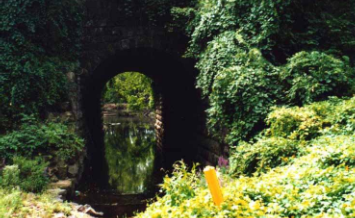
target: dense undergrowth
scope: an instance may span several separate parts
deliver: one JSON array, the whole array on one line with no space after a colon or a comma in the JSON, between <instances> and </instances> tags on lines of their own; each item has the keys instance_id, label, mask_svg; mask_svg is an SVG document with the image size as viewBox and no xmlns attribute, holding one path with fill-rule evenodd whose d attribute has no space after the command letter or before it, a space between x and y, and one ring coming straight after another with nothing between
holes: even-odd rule
<instances>
[{"instance_id":1,"label":"dense undergrowth","mask_svg":"<svg viewBox=\"0 0 355 218\"><path fill-rule=\"evenodd\" d=\"M225 200L220 209L214 205L203 177L194 167L190 172L183 163L176 164L175 169L171 177L165 177L161 190L167 194L162 197L157 197L157 201L149 205L147 211L136 216L141 218L146 217L239 217L331 217L335 218L355 216L355 110L355 98L344 100L334 98L327 101L311 104L304 107L283 107L275 108L268 116L267 121L270 126L252 142L242 142L231 152L229 173L221 173L220 177Z\"/></svg>"},{"instance_id":2,"label":"dense undergrowth","mask_svg":"<svg viewBox=\"0 0 355 218\"><path fill-rule=\"evenodd\" d=\"M169 34L185 31L190 40L185 57L196 58L198 71L197 86L208 103L207 122L210 132L217 138L234 147L230 150L230 165L227 174L225 168L220 172L225 200L220 209L214 206L202 175L195 167L191 172L183 163L176 164L172 175L165 178L161 189L166 194L149 205L147 211L136 217L286 217L290 218L307 217L355 217L355 97L351 98L355 93L355 24L355 1L313 0L213 0L190 1L150 0L141 1L119 0L118 13L135 23L164 26ZM48 111L58 110L67 99L67 84L65 73L78 70L80 66L78 59L81 48L83 6L80 1L20 0L1 1L0 14L0 52L0 134L7 133L0 136L0 217L52 217L55 212L71 213L68 205L53 200L53 196L44 193L49 181L46 172L47 163L46 158L54 152L62 161L69 161L83 148L83 142L66 124L46 121L29 117L20 120L24 113L44 118ZM151 91L137 86L135 77L125 93L119 93L117 97L130 96L136 108L152 102ZM106 101L112 101L117 96L106 94ZM117 94L117 89L112 89L112 93Z\"/></svg>"},{"instance_id":3,"label":"dense undergrowth","mask_svg":"<svg viewBox=\"0 0 355 218\"><path fill-rule=\"evenodd\" d=\"M83 149L84 141L75 134L74 130L70 129L65 123L49 121L45 122L41 122L30 116L25 116L21 121L22 123L19 128L0 137L0 159L6 159L11 158L16 155L30 157L54 154L63 160L67 161L74 157Z\"/></svg>"},{"instance_id":4,"label":"dense undergrowth","mask_svg":"<svg viewBox=\"0 0 355 218\"><path fill-rule=\"evenodd\" d=\"M21 118L21 113L32 114L42 117L45 112L49 110L58 110L61 103L67 99L67 83L65 73L77 70L78 64L77 60L81 45L80 39L82 30L81 31L82 12L80 5L77 1L20 0L11 0L7 1L1 1L0 14L0 49L1 53L0 60L0 133L6 131L15 126L17 121Z\"/></svg>"},{"instance_id":5,"label":"dense undergrowth","mask_svg":"<svg viewBox=\"0 0 355 218\"><path fill-rule=\"evenodd\" d=\"M54 194L47 193L47 189L50 182L49 170L49 166L55 160L59 160L67 162L77 157L79 152L82 152L84 144L83 140L78 136L74 132L70 126L62 122L47 121L45 122L40 121L32 116L24 116L18 129L12 130L8 134L0 136L0 218L21 217L52 217L57 213L70 214L72 209L68 204L54 198L58 197Z\"/></svg>"},{"instance_id":6,"label":"dense undergrowth","mask_svg":"<svg viewBox=\"0 0 355 218\"><path fill-rule=\"evenodd\" d=\"M355 18L354 1L320 1L292 0L286 1L209 0L198 2L195 7L185 8L174 8L172 12L176 19L185 20L185 27L191 40L186 56L197 58L197 67L200 73L197 79L197 85L208 102L207 119L211 134L233 146L230 152L228 172L221 168L220 177L225 200L220 208L215 207L203 176L195 167L191 171L182 163L176 164L171 176L166 177L162 186L163 197L159 197L149 205L146 211L136 216L140 218L147 217L286 217L290 218L321 217L355 217L355 141L354 80L355 76L353 51L354 45L355 27L351 21Z\"/></svg>"},{"instance_id":7,"label":"dense undergrowth","mask_svg":"<svg viewBox=\"0 0 355 218\"><path fill-rule=\"evenodd\" d=\"M56 214L61 213L64 215L70 216L72 208L67 203L63 203L55 199L55 195L48 193L35 194L22 191L19 189L6 189L0 188L0 218L20 218L25 217L36 218L40 217L45 218L53 218Z\"/></svg>"},{"instance_id":8,"label":"dense undergrowth","mask_svg":"<svg viewBox=\"0 0 355 218\"><path fill-rule=\"evenodd\" d=\"M351 0L342 1L292 0L281 1L277 0L260 1L256 0L207 0L198 2L195 7L175 8L171 11L178 21L185 21L184 26L190 39L190 43L186 56L195 58L197 62L196 66L200 73L197 78L197 87L201 89L204 97L209 101L208 118L208 123L211 133L230 144L236 144L240 140L247 140L252 138L265 127L264 119L272 107L276 105L303 105L316 101L325 100L329 96L351 96L354 92L354 58L355 44L353 39L355 35L355 26L352 21L355 17L354 8L355 2Z\"/></svg>"}]
</instances>

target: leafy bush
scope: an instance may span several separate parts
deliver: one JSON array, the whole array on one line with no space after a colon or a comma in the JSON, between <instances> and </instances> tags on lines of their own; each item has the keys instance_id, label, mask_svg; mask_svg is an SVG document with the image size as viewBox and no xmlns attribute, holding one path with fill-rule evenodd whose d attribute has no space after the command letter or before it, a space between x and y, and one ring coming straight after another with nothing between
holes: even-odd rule
<instances>
[{"instance_id":1,"label":"leafy bush","mask_svg":"<svg viewBox=\"0 0 355 218\"><path fill-rule=\"evenodd\" d=\"M347 168L341 165L333 166L324 168L320 165L321 157L317 154L322 151L330 153L334 150L329 149L329 144L322 144L322 147L309 147L309 151L306 155L296 158L286 166L278 167L270 170L265 173L248 177L243 177L232 179L225 175L221 175L224 185L223 187L224 201L219 209L214 205L209 192L207 188L198 184L202 181L198 180L194 183L195 194L192 198L184 199L184 192L174 191L173 195L178 196L185 200L179 201L177 205L170 205L170 195L158 198L156 202L150 204L145 212L141 213L136 216L140 218L147 217L208 217L240 217L244 216L257 217L326 217L330 218L343 217L351 217L355 215L354 192L355 171L353 167ZM189 178L184 177L182 172L180 172L180 179L188 180ZM165 185L168 185L169 180L165 180Z\"/></svg>"},{"instance_id":2,"label":"leafy bush","mask_svg":"<svg viewBox=\"0 0 355 218\"><path fill-rule=\"evenodd\" d=\"M15 187L19 185L20 183L20 171L18 165L8 165L7 167L6 165L2 171L2 174L0 178L0 185L3 187Z\"/></svg>"},{"instance_id":3,"label":"leafy bush","mask_svg":"<svg viewBox=\"0 0 355 218\"><path fill-rule=\"evenodd\" d=\"M0 178L0 185L5 188L11 189L13 188L20 187L22 191L31 192L42 192L46 187L49 181L49 179L46 174L46 169L49 164L42 159L38 157L32 160L22 157L18 156L13 158L13 164L5 167Z\"/></svg>"},{"instance_id":4,"label":"leafy bush","mask_svg":"<svg viewBox=\"0 0 355 218\"><path fill-rule=\"evenodd\" d=\"M347 156L352 149L351 147L353 138L348 135L354 133L355 98L347 100L342 100L335 98L330 100L311 104L304 107L294 107L288 108L284 107L274 108L274 111L270 112L267 118L267 122L270 126L260 136L255 143L240 142L231 153L231 172L236 175L245 174L250 175L255 172L264 172L270 168L287 164L290 159L300 155L304 152L304 148L312 144L314 148L317 143L322 143L336 146L340 145L347 150L345 151L335 147L330 157L324 157L324 161L330 164L335 163L341 163L352 164L351 158ZM321 135L328 137L317 138Z\"/></svg>"},{"instance_id":5,"label":"leafy bush","mask_svg":"<svg viewBox=\"0 0 355 218\"><path fill-rule=\"evenodd\" d=\"M327 150L323 150L319 149L318 156L319 154L319 164L325 168L327 167L336 166L352 167L355 166L355 145L354 147L355 141L355 135L334 135L328 136L328 135L319 138L312 143L314 148L321 148L324 144L328 145ZM328 151L331 150L331 152Z\"/></svg>"},{"instance_id":6,"label":"leafy bush","mask_svg":"<svg viewBox=\"0 0 355 218\"><path fill-rule=\"evenodd\" d=\"M51 151L55 151L59 158L66 160L75 157L76 154L81 151L84 145L83 140L76 135L76 134L69 130L67 126L61 123L49 122L45 123L41 123L32 117L25 117L22 121L23 123L20 128L20 129L0 137L0 157L5 158L10 158L16 155L31 156Z\"/></svg>"},{"instance_id":7,"label":"leafy bush","mask_svg":"<svg viewBox=\"0 0 355 218\"><path fill-rule=\"evenodd\" d=\"M169 198L169 205L174 206L179 205L183 201L195 197L195 188L197 187L196 182L198 180L198 176L196 173L196 165L189 172L187 167L184 162L181 161L174 164L174 170L171 177L165 177L164 182L161 187L166 194Z\"/></svg>"},{"instance_id":8,"label":"leafy bush","mask_svg":"<svg viewBox=\"0 0 355 218\"><path fill-rule=\"evenodd\" d=\"M355 129L355 97L347 100L343 100L338 98L331 98L330 100L316 103L302 107L282 107L276 108L267 116L267 123L270 127L265 130L265 134L271 136L285 137L293 139L312 139L322 134L351 134Z\"/></svg>"},{"instance_id":9,"label":"leafy bush","mask_svg":"<svg viewBox=\"0 0 355 218\"><path fill-rule=\"evenodd\" d=\"M264 128L264 120L267 114L274 105L279 104L290 104L292 105L303 104L317 100L322 100L331 95L348 96L355 91L352 87L355 85L354 81L355 71L351 69L350 64L323 53L311 52L312 53L303 52L299 53L292 57L287 65L280 67L274 66L264 59L260 51L254 49L247 52L239 52L237 56L237 61L232 62L235 66L220 67L221 69L214 75L213 73L218 65L213 64L209 70L200 72L198 86L203 89L206 84L211 83L211 89L205 89L205 93L208 97L210 101L210 108L207 110L210 130L218 135L219 132L226 128L230 131L226 141L231 144L235 144L241 140L249 139ZM300 128L304 128L304 131L316 131L317 125L323 125L320 123L312 123L318 121L304 120ZM303 118L299 117L293 119L300 119L293 124L288 122L283 124L300 125L295 123L300 122ZM218 41L217 48L222 49L224 44ZM221 58L228 58L229 54L223 54ZM208 59L209 64L213 62L213 59ZM281 132L288 134L284 128ZM202 59L202 64L206 64ZM312 127L306 125L316 125ZM290 130L294 127L289 126Z\"/></svg>"},{"instance_id":10,"label":"leafy bush","mask_svg":"<svg viewBox=\"0 0 355 218\"><path fill-rule=\"evenodd\" d=\"M61 123L47 122L46 124L41 126L41 130L43 131L45 136L44 140L47 144L48 147L46 149L54 148L58 157L64 160L68 160L73 158L77 156L79 152L83 150L84 146L84 142L82 138L81 138L72 131L74 130L70 130L67 125Z\"/></svg>"},{"instance_id":11,"label":"leafy bush","mask_svg":"<svg viewBox=\"0 0 355 218\"><path fill-rule=\"evenodd\" d=\"M80 50L81 22L80 6L78 2L62 1L36 0L13 0L9 1L3 1L0 10L0 17L1 21L0 28L1 35L0 42L1 51L0 62L0 114L6 122L4 126L0 122L0 130L5 127L9 128L12 122L16 121L19 117L19 113L34 114L43 114L44 110L51 107L55 107L66 98L66 78L64 73L75 70L78 66L76 59Z\"/></svg>"},{"instance_id":12,"label":"leafy bush","mask_svg":"<svg viewBox=\"0 0 355 218\"><path fill-rule=\"evenodd\" d=\"M315 52L300 52L291 57L282 76L282 80L286 80L289 85L286 96L288 101L297 104L301 105L313 102L319 100L324 100L325 97L330 95L337 96L346 96L355 92L353 87L355 75L353 68L352 70L348 59L344 60L338 59L331 55L328 55L324 53L313 51Z\"/></svg>"},{"instance_id":13,"label":"leafy bush","mask_svg":"<svg viewBox=\"0 0 355 218\"><path fill-rule=\"evenodd\" d=\"M31 160L18 156L13 158L13 163L15 166L17 165L20 171L20 180L19 187L23 190L29 192L39 192L43 191L46 187L49 181L49 179L47 175L46 174L46 169L48 165L48 163L43 160L44 159L38 157Z\"/></svg>"},{"instance_id":14,"label":"leafy bush","mask_svg":"<svg viewBox=\"0 0 355 218\"><path fill-rule=\"evenodd\" d=\"M322 129L323 123L321 117L317 116L315 112L306 108L293 107L291 108L282 107L278 108L270 113L267 118L267 123L271 127L265 131L272 136L287 137L293 139L308 139L313 138L318 135L320 130Z\"/></svg>"},{"instance_id":15,"label":"leafy bush","mask_svg":"<svg viewBox=\"0 0 355 218\"><path fill-rule=\"evenodd\" d=\"M288 217L321 217L334 218L355 216L355 133L348 131L349 123L353 123L355 97L348 100L343 100L334 98L327 101L315 103L304 107L287 108L283 107L276 109L269 115L271 126L267 133L259 135L255 142L248 143L242 142L231 151L230 164L230 169L233 176L226 174L220 174L224 201L220 208L214 205L204 180L195 173L191 174L181 169L177 170L171 179L164 179L163 187L170 187L174 184L185 183L190 180L189 186L193 187L193 194L174 187L164 197L159 197L149 205L146 211L137 215L138 218L163 217L174 217L178 218L193 217L218 217L271 217L275 218ZM310 120L320 124L315 128L310 137L305 141L308 131L303 131L301 127L314 125L305 125ZM183 199L172 204L171 195L176 199ZM289 138L295 131L299 137Z\"/></svg>"},{"instance_id":16,"label":"leafy bush","mask_svg":"<svg viewBox=\"0 0 355 218\"><path fill-rule=\"evenodd\" d=\"M5 218L13 218L34 217L38 217L49 218L54 217L59 215L56 214L61 214L67 216L71 215L72 209L71 205L67 203L59 201L52 194L46 193L40 193L36 194L23 192L22 190L16 189L11 190L5 189L0 188L0 217Z\"/></svg>"},{"instance_id":17,"label":"leafy bush","mask_svg":"<svg viewBox=\"0 0 355 218\"><path fill-rule=\"evenodd\" d=\"M0 188L0 217L9 218L14 217L16 216L13 216L15 212L16 211L23 207L23 203L22 199L21 192L20 190L14 190L8 191L10 190Z\"/></svg>"},{"instance_id":18,"label":"leafy bush","mask_svg":"<svg viewBox=\"0 0 355 218\"><path fill-rule=\"evenodd\" d=\"M209 100L208 121L210 131L217 136L225 136L224 132L229 132L226 138L226 143L235 145L241 140L249 140L265 128L264 120L271 107L277 105L300 106L316 101L325 100L330 96L351 96L354 92L354 84L355 72L350 63L354 61L355 44L352 39L355 34L355 29L352 23L355 13L350 8L355 7L355 1L346 0L340 3L328 0L320 2L302 0L278 1L272 0L260 1L240 0L236 1L222 0L200 1L195 8L174 9L172 13L179 17L185 14L189 21L186 30L191 39L186 55L197 59L196 67L200 72L197 79L197 87L201 89L203 96Z\"/></svg>"},{"instance_id":19,"label":"leafy bush","mask_svg":"<svg viewBox=\"0 0 355 218\"><path fill-rule=\"evenodd\" d=\"M231 133L227 139L229 143L234 143L240 140L248 138L251 134L256 132L258 127L265 117L268 112L268 108L275 104L282 87L277 84L280 71L266 62L258 50L253 50L248 53L239 54L240 61L240 65L226 68L216 74L212 87L212 91L209 97L211 107L207 110L208 114L210 127L213 131L217 132L227 127Z\"/></svg>"},{"instance_id":20,"label":"leafy bush","mask_svg":"<svg viewBox=\"0 0 355 218\"><path fill-rule=\"evenodd\" d=\"M251 144L244 142L239 143L231 152L232 154L230 158L231 165L229 170L235 175L250 175L255 172L263 172L267 171L272 168L279 166L288 164L290 160L294 159L294 158L302 153L302 149L306 143L283 138L279 137L272 137L270 138L262 139L253 144Z\"/></svg>"}]
</instances>

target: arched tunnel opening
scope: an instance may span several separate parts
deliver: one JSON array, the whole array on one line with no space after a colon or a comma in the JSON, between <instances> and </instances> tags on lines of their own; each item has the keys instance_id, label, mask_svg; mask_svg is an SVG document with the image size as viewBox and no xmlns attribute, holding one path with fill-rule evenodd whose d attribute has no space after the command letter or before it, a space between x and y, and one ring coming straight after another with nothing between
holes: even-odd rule
<instances>
[{"instance_id":1,"label":"arched tunnel opening","mask_svg":"<svg viewBox=\"0 0 355 218\"><path fill-rule=\"evenodd\" d=\"M108 180L107 176L108 166L104 159L105 153L102 108L102 93L107 82L118 74L126 72L138 72L152 79L152 87L154 95L155 123L154 127L156 136L154 171L156 181L154 183L159 183L162 179L162 173L160 169L171 170L174 162L182 160L190 165L195 159L197 149L196 136L201 126L201 100L198 91L195 87L196 72L193 67L194 63L176 56L152 49L132 49L130 50L120 51L101 63L82 83L82 105L84 124L86 131L85 135L87 143L87 151L88 159L82 179L84 181L92 181L92 184L105 187Z\"/></svg>"}]
</instances>

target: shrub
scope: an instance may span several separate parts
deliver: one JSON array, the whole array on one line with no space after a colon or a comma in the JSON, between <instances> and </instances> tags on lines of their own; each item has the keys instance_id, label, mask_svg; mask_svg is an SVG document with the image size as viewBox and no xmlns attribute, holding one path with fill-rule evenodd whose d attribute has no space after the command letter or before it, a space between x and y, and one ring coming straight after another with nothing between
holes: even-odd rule
<instances>
[{"instance_id":1,"label":"shrub","mask_svg":"<svg viewBox=\"0 0 355 218\"><path fill-rule=\"evenodd\" d=\"M169 203L171 206L175 206L179 204L183 201L195 197L195 189L197 186L198 175L196 174L196 170L195 166L189 171L185 163L181 161L174 164L174 170L171 177L165 177L162 185L162 189L170 199Z\"/></svg>"},{"instance_id":2,"label":"shrub","mask_svg":"<svg viewBox=\"0 0 355 218\"><path fill-rule=\"evenodd\" d=\"M51 107L58 107L59 103L64 101L67 95L66 78L64 73L77 69L78 65L76 60L78 56L80 48L81 24L82 16L81 3L65 1L55 2L47 0L18 0L14 1L3 1L0 10L0 18L2 21L0 25L0 31L2 36L0 40L1 53L0 62L0 113L12 122L17 121L19 113L34 114L43 114L44 110ZM0 124L0 129L6 127Z\"/></svg>"},{"instance_id":3,"label":"shrub","mask_svg":"<svg viewBox=\"0 0 355 218\"><path fill-rule=\"evenodd\" d=\"M231 151L230 158L230 168L232 175L221 174L220 178L223 182L224 201L220 208L214 205L209 192L202 178L184 171L177 171L173 181L176 185L186 181L193 181L190 185L194 189L193 194L186 198L185 192L177 188L173 188L164 196L149 205L146 211L137 215L138 218L163 217L174 217L178 218L193 217L268 217L272 218L291 217L321 217L334 218L355 216L355 136L353 131L347 131L353 127L354 105L355 97L348 100L333 98L327 101L315 103L304 107L287 108L283 107L274 109L269 115L270 128L251 143L242 142ZM163 186L170 187L171 180L165 178ZM171 195L176 199L183 199L171 205ZM305 126L311 130L304 131L301 126ZM293 134L298 137L289 137ZM305 140L307 135L312 136Z\"/></svg>"},{"instance_id":4,"label":"shrub","mask_svg":"<svg viewBox=\"0 0 355 218\"><path fill-rule=\"evenodd\" d=\"M31 160L23 157L18 156L13 158L13 163L16 167L17 164L19 171L20 169L20 180L19 187L23 190L29 192L42 192L46 187L49 181L49 179L46 173L46 169L48 165L49 164L42 159L43 158L37 157Z\"/></svg>"},{"instance_id":5,"label":"shrub","mask_svg":"<svg viewBox=\"0 0 355 218\"><path fill-rule=\"evenodd\" d=\"M185 13L186 19L190 21L187 26L187 32L191 39L186 54L197 59L196 67L200 71L197 80L197 87L201 89L203 95L209 102L208 115L207 119L211 132L218 136L224 136L228 132L226 143L235 145L241 140L248 140L252 138L265 128L264 120L271 107L276 105L301 106L317 101L325 100L330 96L350 96L355 93L354 86L355 71L352 65L355 48L353 38L355 31L352 21L355 14L353 9L355 2L349 0L338 2L327 0L316 3L304 0L290 1L277 1L272 0L260 1L240 0L236 1L222 0L199 1L193 12L193 16L189 13ZM183 17L182 9L172 11Z\"/></svg>"},{"instance_id":6,"label":"shrub","mask_svg":"<svg viewBox=\"0 0 355 218\"><path fill-rule=\"evenodd\" d=\"M328 96L346 96L354 93L354 78L355 74L353 69L350 66L349 59L342 60L334 57L334 56L319 52L307 52L303 51L296 54L290 58L288 64L286 65L284 73L282 75L282 79L288 83L287 94L286 93L287 101L295 104L302 105L316 101L323 100Z\"/></svg>"},{"instance_id":7,"label":"shrub","mask_svg":"<svg viewBox=\"0 0 355 218\"><path fill-rule=\"evenodd\" d=\"M22 191L31 192L42 192L46 187L49 181L49 179L46 173L46 169L49 164L42 159L38 157L32 160L22 157L18 156L13 158L13 165L7 166L3 170L0 181L0 185L5 188L11 189L13 188L20 187Z\"/></svg>"},{"instance_id":8,"label":"shrub","mask_svg":"<svg viewBox=\"0 0 355 218\"><path fill-rule=\"evenodd\" d=\"M76 135L76 134L69 130L68 126L62 123L51 122L41 123L32 117L25 117L22 121L23 123L19 129L8 134L0 137L0 157L5 158L10 158L16 155L31 156L54 150L60 159L67 160L76 156L76 154L81 151L84 145L83 140Z\"/></svg>"},{"instance_id":9,"label":"shrub","mask_svg":"<svg viewBox=\"0 0 355 218\"><path fill-rule=\"evenodd\" d=\"M46 142L48 147L46 148L49 149L54 148L58 157L64 160L68 160L73 158L80 152L81 152L84 146L84 142L82 138L78 137L74 132L69 129L67 125L61 123L49 122L41 126L41 129L46 137L44 139Z\"/></svg>"},{"instance_id":10,"label":"shrub","mask_svg":"<svg viewBox=\"0 0 355 218\"><path fill-rule=\"evenodd\" d=\"M310 107L315 111L322 107L328 112L325 119L328 123L329 128L326 131L335 133L350 134L355 131L355 97L348 100L344 101L340 100L342 99L333 98L332 101L329 101L318 104L314 104Z\"/></svg>"},{"instance_id":11,"label":"shrub","mask_svg":"<svg viewBox=\"0 0 355 218\"><path fill-rule=\"evenodd\" d=\"M320 148L324 147L324 144L328 146L326 150L319 149L318 156L319 154L319 164L324 168L333 166L336 167L342 166L343 167L355 167L355 135L333 135L329 136L327 135L315 140L312 144L314 148Z\"/></svg>"},{"instance_id":12,"label":"shrub","mask_svg":"<svg viewBox=\"0 0 355 218\"><path fill-rule=\"evenodd\" d=\"M6 189L1 189L0 187L0 217L5 218L10 218L15 217L14 215L15 211L16 211L23 207L23 200L21 194L22 194L20 190L12 190L10 191Z\"/></svg>"},{"instance_id":13,"label":"shrub","mask_svg":"<svg viewBox=\"0 0 355 218\"><path fill-rule=\"evenodd\" d=\"M6 165L2 171L2 174L0 178L0 185L3 187L16 187L20 182L20 171L18 166L16 165L8 165L7 167Z\"/></svg>"},{"instance_id":14,"label":"shrub","mask_svg":"<svg viewBox=\"0 0 355 218\"><path fill-rule=\"evenodd\" d=\"M255 143L251 144L244 142L239 143L231 152L230 160L231 162L230 172L236 175L250 175L255 172L265 172L270 169L279 166L288 164L290 160L295 158L297 156L302 152L302 148L305 146L305 142L292 140L279 137L272 137L259 140Z\"/></svg>"},{"instance_id":15,"label":"shrub","mask_svg":"<svg viewBox=\"0 0 355 218\"><path fill-rule=\"evenodd\" d=\"M23 124L18 131L14 131L6 135L0 137L0 156L3 158L10 158L17 154L22 155L30 156L33 154L45 149L46 147L44 138L46 137L43 131L40 131L40 126L34 118L25 116L22 120Z\"/></svg>"},{"instance_id":16,"label":"shrub","mask_svg":"<svg viewBox=\"0 0 355 218\"><path fill-rule=\"evenodd\" d=\"M252 50L248 53L238 53L239 63L237 66L227 67L220 71L214 76L214 80L212 84L212 91L209 95L210 107L207 111L208 112L209 126L213 133L217 133L227 127L230 132L227 138L227 142L231 144L235 144L240 140L245 140L260 130L264 119L268 112L270 107L275 104L280 97L282 91L282 87L278 83L280 71L265 61L259 50ZM200 76L201 78L205 76Z\"/></svg>"},{"instance_id":17,"label":"shrub","mask_svg":"<svg viewBox=\"0 0 355 218\"><path fill-rule=\"evenodd\" d=\"M213 58L201 59L197 66L204 67L199 75L198 86L209 99L210 105L207 111L210 131L218 135L228 128L227 144L236 144L241 140L249 140L265 127L264 119L274 105L302 105L326 99L330 96L350 96L354 91L355 72L345 60L338 59L333 56L318 52L301 52L296 54L283 66L275 66L268 62L257 49L251 49L243 52L240 48L230 48L231 45L226 46L223 37L219 35L210 44L212 51L216 48L219 52L218 56L224 61L214 60ZM303 136L310 137L317 132L318 125L322 125L314 116L303 111L294 117L285 117L285 119L291 118L294 123L287 122L289 130L295 130L296 126ZM229 52L237 52L236 56L231 56ZM288 135L287 129L279 130ZM207 56L214 54L209 52ZM312 120L306 118L312 116Z\"/></svg>"},{"instance_id":18,"label":"shrub","mask_svg":"<svg viewBox=\"0 0 355 218\"><path fill-rule=\"evenodd\" d=\"M321 129L323 125L321 117L317 116L315 112L309 108L304 108L294 107L290 108L282 107L278 108L270 113L267 118L267 123L271 127L267 130L267 134L278 137L287 137L293 139L310 139L316 137Z\"/></svg>"},{"instance_id":19,"label":"shrub","mask_svg":"<svg viewBox=\"0 0 355 218\"><path fill-rule=\"evenodd\" d=\"M265 168L265 172L247 176L241 176L237 178L231 178L227 175L219 175L223 182L223 189L224 201L220 208L214 205L207 187L199 184L203 181L199 178L193 183L194 195L188 198L177 189L172 189L170 193L160 198L149 205L146 211L137 215L138 218L163 217L174 217L178 218L193 217L215 217L219 218L226 217L271 217L275 218L288 217L325 217L329 218L350 217L355 216L355 197L354 193L355 187L355 169L353 163L346 165L340 162L328 165L328 156L336 156L351 147L355 148L354 136L341 136L333 140L327 136L321 136L306 146L301 154L282 166L277 166L269 169ZM192 180L195 175L180 172L179 176L174 178L176 183ZM337 160L355 156L353 148L346 155L337 157ZM181 199L176 205L171 205L171 195ZM171 180L165 179L163 186L168 184ZM249 158L245 153L244 157Z\"/></svg>"},{"instance_id":20,"label":"shrub","mask_svg":"<svg viewBox=\"0 0 355 218\"><path fill-rule=\"evenodd\" d=\"M60 214L65 217L69 217L71 215L72 209L71 205L68 203L59 201L56 199L56 196L48 193L40 193L36 194L23 192L22 190L16 189L11 190L5 189L0 188L0 218L13 218L34 217L38 217L49 218L58 216Z\"/></svg>"},{"instance_id":21,"label":"shrub","mask_svg":"<svg viewBox=\"0 0 355 218\"><path fill-rule=\"evenodd\" d=\"M30 192L40 192L44 190L49 181L49 180L45 172L46 168L48 164L40 158L35 158L34 160L30 160L22 157L14 157L13 161L13 165L9 165L4 168L1 175L0 180L0 185L5 188L12 189L18 187L25 191Z\"/></svg>"}]
</instances>

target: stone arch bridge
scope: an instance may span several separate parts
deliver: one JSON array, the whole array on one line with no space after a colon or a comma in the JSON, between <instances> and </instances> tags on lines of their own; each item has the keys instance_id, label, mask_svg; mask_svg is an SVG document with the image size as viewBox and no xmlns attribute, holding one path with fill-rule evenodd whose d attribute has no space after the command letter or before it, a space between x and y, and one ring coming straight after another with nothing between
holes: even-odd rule
<instances>
[{"instance_id":1,"label":"stone arch bridge","mask_svg":"<svg viewBox=\"0 0 355 218\"><path fill-rule=\"evenodd\" d=\"M195 85L195 80L197 73L194 67L194 61L182 58L187 45L187 39L181 34L169 32L163 27L148 25L144 22L132 21L123 19L117 11L120 6L117 0L85 0L85 14L83 48L80 59L81 73L73 80L76 85L75 94L71 98L74 113L79 127L83 132L87 142L89 159L94 160L98 153L104 152L100 146L103 141L101 106L100 99L103 88L107 81L118 74L129 71L139 72L153 79L153 87L155 98L156 126L157 144L161 163L165 166L170 166L174 161L183 159L188 162L196 161L215 164L224 151L223 146L207 136L204 123L204 104Z\"/></svg>"}]
</instances>

